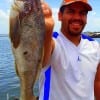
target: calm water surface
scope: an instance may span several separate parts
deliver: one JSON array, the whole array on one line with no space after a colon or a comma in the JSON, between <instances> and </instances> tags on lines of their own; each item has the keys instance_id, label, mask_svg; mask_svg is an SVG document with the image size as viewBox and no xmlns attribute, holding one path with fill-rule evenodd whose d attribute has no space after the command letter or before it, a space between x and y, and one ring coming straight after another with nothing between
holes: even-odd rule
<instances>
[{"instance_id":1,"label":"calm water surface","mask_svg":"<svg viewBox=\"0 0 100 100\"><path fill-rule=\"evenodd\" d=\"M11 49L11 47L10 43L9 38L8 36L0 36L0 100L11 100L11 98L15 97L19 97L20 91L19 79L16 74L14 65L14 61ZM96 38L96 41L97 39L100 43L100 38ZM38 91L36 88L35 94L36 92L36 96ZM35 87L38 88L38 87L39 86Z\"/></svg>"},{"instance_id":2,"label":"calm water surface","mask_svg":"<svg viewBox=\"0 0 100 100\"><path fill-rule=\"evenodd\" d=\"M19 84L19 80L17 76L16 75L15 70L13 57L10 44L9 38L6 36L0 36L0 100L7 100L7 95L9 99L9 97L11 97L15 96L19 96L19 88L20 90L19 86L20 88Z\"/></svg>"}]
</instances>

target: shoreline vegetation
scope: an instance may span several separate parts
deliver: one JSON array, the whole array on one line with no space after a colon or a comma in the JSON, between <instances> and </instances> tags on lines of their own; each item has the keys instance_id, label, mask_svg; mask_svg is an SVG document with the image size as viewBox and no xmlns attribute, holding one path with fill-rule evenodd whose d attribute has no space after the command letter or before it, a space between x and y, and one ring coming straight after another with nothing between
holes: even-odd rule
<instances>
[{"instance_id":1,"label":"shoreline vegetation","mask_svg":"<svg viewBox=\"0 0 100 100\"><path fill-rule=\"evenodd\" d=\"M100 38L100 32L82 32L85 34L93 38ZM9 36L9 34L0 34L0 37L4 37Z\"/></svg>"},{"instance_id":2,"label":"shoreline vegetation","mask_svg":"<svg viewBox=\"0 0 100 100\"><path fill-rule=\"evenodd\" d=\"M85 32L83 33L93 38L100 38L100 32Z\"/></svg>"}]
</instances>

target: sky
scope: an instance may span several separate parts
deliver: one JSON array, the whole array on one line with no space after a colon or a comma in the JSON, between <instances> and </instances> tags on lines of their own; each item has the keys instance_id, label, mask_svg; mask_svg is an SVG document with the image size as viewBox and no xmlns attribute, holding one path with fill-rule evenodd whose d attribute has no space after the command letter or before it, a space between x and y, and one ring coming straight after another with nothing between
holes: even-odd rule
<instances>
[{"instance_id":1,"label":"sky","mask_svg":"<svg viewBox=\"0 0 100 100\"><path fill-rule=\"evenodd\" d=\"M97 32L99 31L100 33L100 0L88 0L91 5L93 9L93 11L89 12L87 22L87 24L84 30L85 31ZM8 34L9 32L9 14L12 1L13 0L0 0L0 34ZM59 9L60 3L61 5L62 0L45 0L43 1L47 2L52 9L53 12L53 16L55 23L54 31L59 31L60 29L60 22L58 20L57 14Z\"/></svg>"}]
</instances>

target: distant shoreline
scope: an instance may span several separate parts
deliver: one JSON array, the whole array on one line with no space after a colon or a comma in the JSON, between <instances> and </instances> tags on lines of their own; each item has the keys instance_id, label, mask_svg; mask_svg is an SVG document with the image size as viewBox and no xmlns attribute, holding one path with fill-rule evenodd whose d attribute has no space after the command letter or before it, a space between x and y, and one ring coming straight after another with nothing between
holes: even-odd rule
<instances>
[{"instance_id":1,"label":"distant shoreline","mask_svg":"<svg viewBox=\"0 0 100 100\"><path fill-rule=\"evenodd\" d=\"M90 36L91 38L100 38L100 34L89 34L88 32L87 35ZM0 37L8 37L9 36L9 34L0 34ZM85 33L86 34L86 33Z\"/></svg>"},{"instance_id":2,"label":"distant shoreline","mask_svg":"<svg viewBox=\"0 0 100 100\"><path fill-rule=\"evenodd\" d=\"M85 32L83 33L91 37L92 38L100 38L100 32Z\"/></svg>"},{"instance_id":3,"label":"distant shoreline","mask_svg":"<svg viewBox=\"0 0 100 100\"><path fill-rule=\"evenodd\" d=\"M95 35L90 35L90 37L95 38L100 38L100 34L98 35L97 35L93 34Z\"/></svg>"},{"instance_id":4,"label":"distant shoreline","mask_svg":"<svg viewBox=\"0 0 100 100\"><path fill-rule=\"evenodd\" d=\"M9 36L9 34L0 34L0 37L5 37Z\"/></svg>"}]
</instances>

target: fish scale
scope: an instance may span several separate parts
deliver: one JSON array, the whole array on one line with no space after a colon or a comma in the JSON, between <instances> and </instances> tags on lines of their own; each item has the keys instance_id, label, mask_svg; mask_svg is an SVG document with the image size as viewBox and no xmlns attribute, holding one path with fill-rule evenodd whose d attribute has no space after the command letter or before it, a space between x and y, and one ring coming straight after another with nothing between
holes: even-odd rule
<instances>
[{"instance_id":1,"label":"fish scale","mask_svg":"<svg viewBox=\"0 0 100 100\"><path fill-rule=\"evenodd\" d=\"M21 92L20 96L20 100L36 100L36 98L33 93L33 87L38 78L40 72L42 67L43 55L43 48L45 33L45 23L43 14L41 6L41 1L39 0L14 0L14 1L11 7L10 14L10 22L9 20L10 25L10 29L9 36L11 41L12 49L15 61L16 69L16 71L19 77L20 81L20 88L21 88L20 92Z\"/></svg>"}]
</instances>

